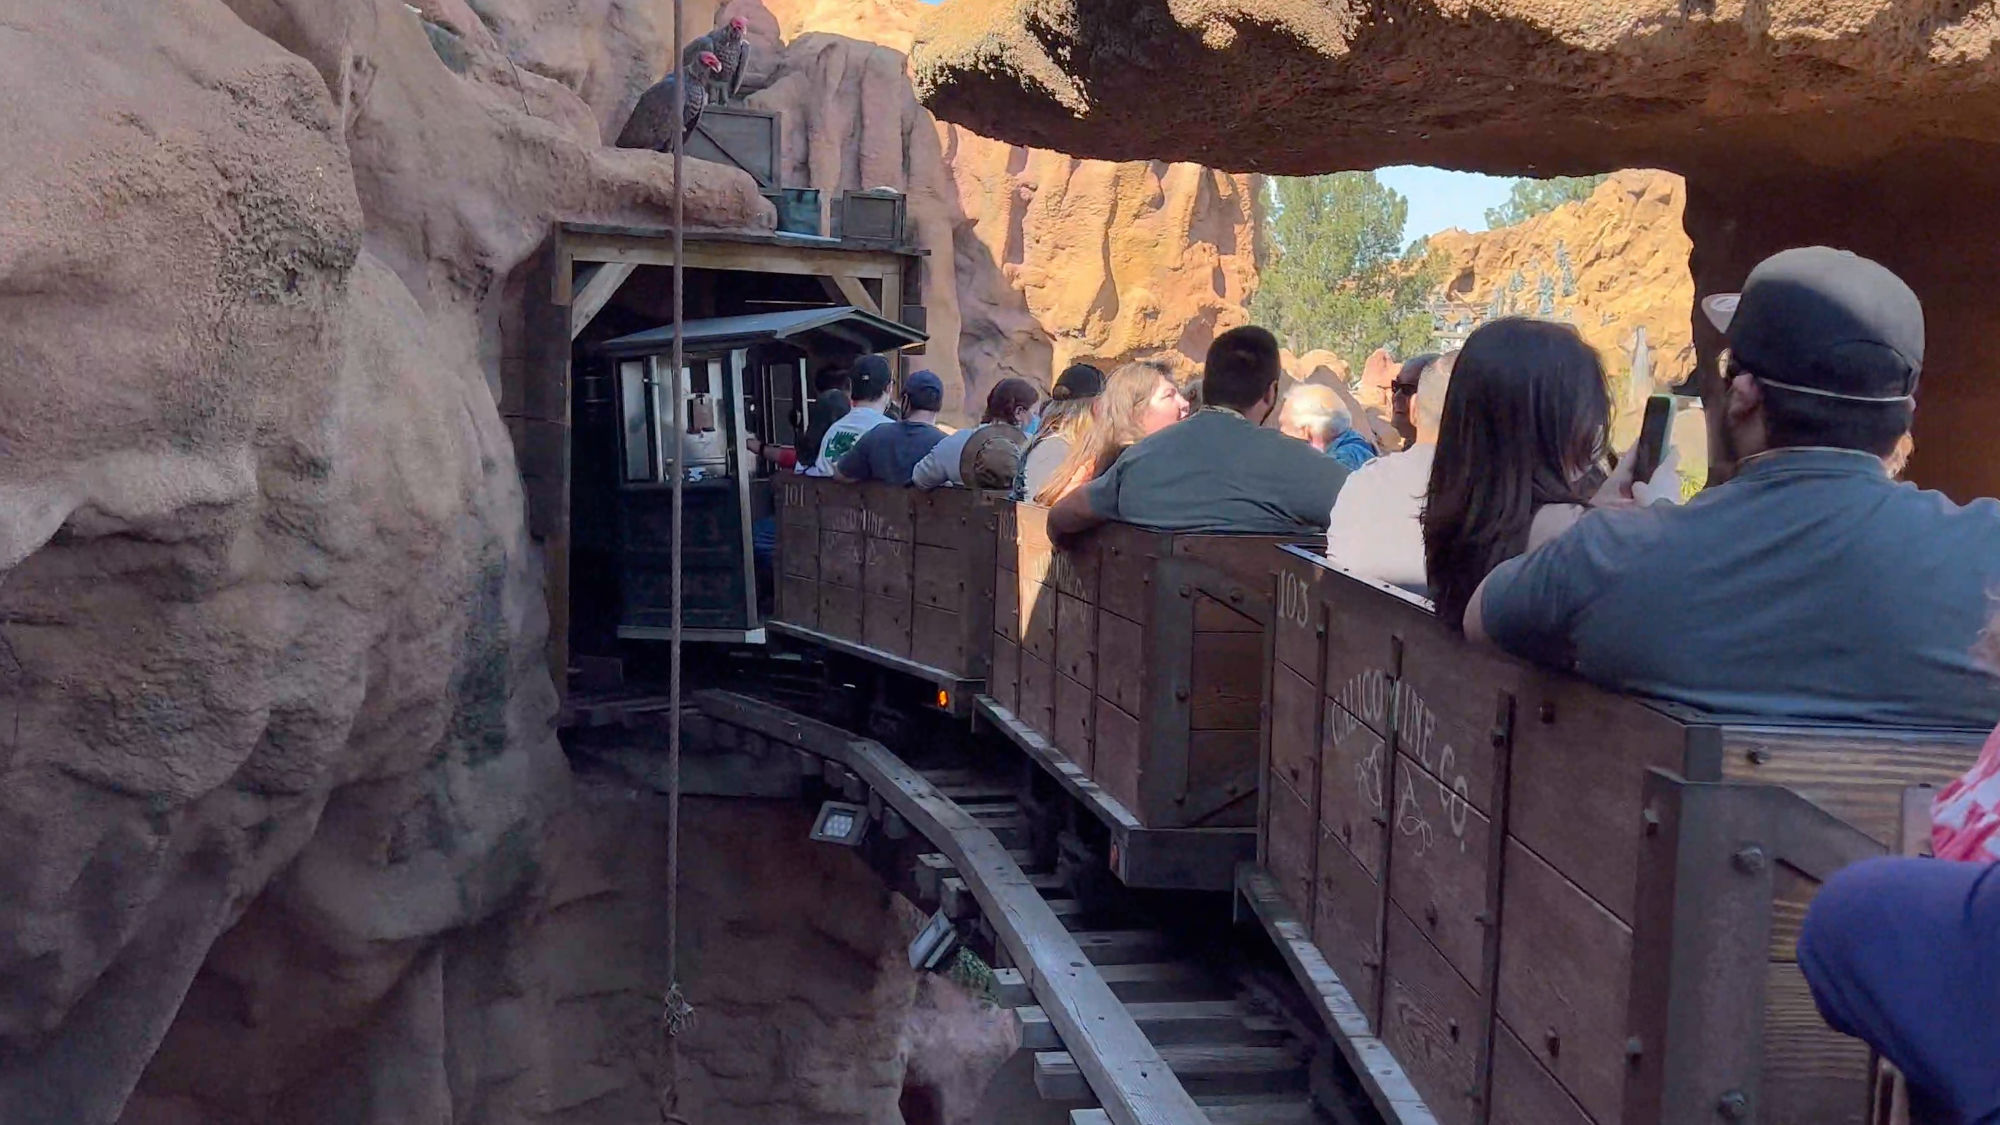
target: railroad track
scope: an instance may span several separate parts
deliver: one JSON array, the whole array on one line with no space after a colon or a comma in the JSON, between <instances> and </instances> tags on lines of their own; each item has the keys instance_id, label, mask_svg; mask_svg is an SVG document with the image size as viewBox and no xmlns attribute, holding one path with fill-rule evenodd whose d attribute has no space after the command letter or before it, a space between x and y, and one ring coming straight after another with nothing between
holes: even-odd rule
<instances>
[{"instance_id":1,"label":"railroad track","mask_svg":"<svg viewBox=\"0 0 2000 1125\"><path fill-rule=\"evenodd\" d=\"M1164 898L1128 891L1115 881L1087 842L1067 829L1078 822L1060 798L1038 800L1019 759L992 754L992 744L914 767L882 744L759 699L707 691L694 699L709 721L730 725L798 755L796 768L830 795L864 803L904 843L869 854L879 871L925 909L945 913L964 940L994 968L994 1000L1012 1010L1047 1119L1085 1125L1369 1125L1376 1119L1285 972L1255 948L1255 928L1232 928L1223 896ZM910 746L913 758L939 757Z\"/></svg>"}]
</instances>

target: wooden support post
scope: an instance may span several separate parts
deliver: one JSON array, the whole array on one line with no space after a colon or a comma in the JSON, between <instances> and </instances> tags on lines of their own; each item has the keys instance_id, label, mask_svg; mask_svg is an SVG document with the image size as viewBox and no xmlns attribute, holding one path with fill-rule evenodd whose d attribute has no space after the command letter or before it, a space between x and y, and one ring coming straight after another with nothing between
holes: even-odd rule
<instances>
[{"instance_id":1,"label":"wooden support post","mask_svg":"<svg viewBox=\"0 0 2000 1125\"><path fill-rule=\"evenodd\" d=\"M570 313L570 332L572 340L576 340L600 312L608 305L619 289L639 267L628 263L605 263L594 268L581 288L575 294Z\"/></svg>"}]
</instances>

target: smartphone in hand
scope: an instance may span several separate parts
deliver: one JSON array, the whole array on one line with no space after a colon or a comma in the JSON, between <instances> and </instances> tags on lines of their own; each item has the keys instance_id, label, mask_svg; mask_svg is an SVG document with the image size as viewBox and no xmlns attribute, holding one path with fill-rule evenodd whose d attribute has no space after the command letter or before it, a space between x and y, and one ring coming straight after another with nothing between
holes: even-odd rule
<instances>
[{"instance_id":1,"label":"smartphone in hand","mask_svg":"<svg viewBox=\"0 0 2000 1125\"><path fill-rule=\"evenodd\" d=\"M1635 482L1649 481L1658 469L1664 457L1676 407L1674 396L1667 394L1656 394L1648 397L1639 437L1630 455L1633 461L1631 480Z\"/></svg>"}]
</instances>

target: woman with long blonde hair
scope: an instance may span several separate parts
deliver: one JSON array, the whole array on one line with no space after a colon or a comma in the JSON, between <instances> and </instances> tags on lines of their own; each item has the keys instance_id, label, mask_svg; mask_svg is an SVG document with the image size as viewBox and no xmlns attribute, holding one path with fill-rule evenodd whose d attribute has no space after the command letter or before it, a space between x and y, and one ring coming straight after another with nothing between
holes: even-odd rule
<instances>
[{"instance_id":1,"label":"woman with long blonde hair","mask_svg":"<svg viewBox=\"0 0 2000 1125\"><path fill-rule=\"evenodd\" d=\"M1034 497L1035 502L1049 507L1105 470L1125 448L1187 415L1188 403L1175 384L1170 366L1155 359L1126 363L1109 376L1090 418L1072 438L1069 454Z\"/></svg>"},{"instance_id":2,"label":"woman with long blonde hair","mask_svg":"<svg viewBox=\"0 0 2000 1125\"><path fill-rule=\"evenodd\" d=\"M1089 424L1104 386L1104 375L1097 367L1084 363L1075 363L1065 369L1055 384L1019 461L1010 499L1017 501L1029 499L1039 492L1054 471L1066 458L1076 435Z\"/></svg>"}]
</instances>

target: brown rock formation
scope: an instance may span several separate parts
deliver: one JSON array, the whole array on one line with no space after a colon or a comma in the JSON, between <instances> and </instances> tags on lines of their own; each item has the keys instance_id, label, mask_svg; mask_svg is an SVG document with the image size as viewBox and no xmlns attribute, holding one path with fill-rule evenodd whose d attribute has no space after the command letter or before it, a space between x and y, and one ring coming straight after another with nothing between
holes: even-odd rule
<instances>
[{"instance_id":1,"label":"brown rock formation","mask_svg":"<svg viewBox=\"0 0 2000 1125\"><path fill-rule=\"evenodd\" d=\"M429 23L395 0L123 0L86 6L3 0L0 15L0 344L0 848L0 1121L139 1125L402 1125L409 1122L621 1121L598 1112L634 1076L593 1072L575 1053L588 1038L556 968L583 971L555 941L560 907L591 891L556 879L571 781L553 736L540 567L530 548L514 455L492 389L518 354L512 323L552 219L659 223L675 188L663 157L602 149L601 129L619 110L587 103L568 83L609 92L643 86L651 69L605 64L666 52L602 6L435 3ZM771 212L741 173L695 163L685 184L690 218L705 225L768 226ZM880 1081L847 1099L859 1121L892 1114L905 1025L895 1014L865 1033ZM507 37L551 35L545 56Z\"/></svg>"},{"instance_id":2,"label":"brown rock formation","mask_svg":"<svg viewBox=\"0 0 2000 1125\"><path fill-rule=\"evenodd\" d=\"M1681 222L1686 199L1684 180L1673 173L1632 169L1613 174L1588 200L1567 204L1515 226L1477 233L1446 231L1432 237L1428 244L1447 261L1442 296L1452 322L1466 330L1496 315L1547 316L1571 324L1601 354L1614 395L1613 442L1621 447L1636 436L1646 396L1683 383L1693 372L1697 355L1688 314L1695 291L1688 265L1690 244ZM1684 473L1698 483L1704 474L1707 444L1699 411L1684 411L1676 420L1674 444L1680 449ZM1646 355L1640 364L1641 328Z\"/></svg>"},{"instance_id":3,"label":"brown rock formation","mask_svg":"<svg viewBox=\"0 0 2000 1125\"><path fill-rule=\"evenodd\" d=\"M1688 311L1695 293L1687 262L1691 247L1682 225L1686 186L1679 176L1663 172L1629 171L1614 174L1588 200L1565 205L1512 227L1478 233L1450 230L1431 237L1428 245L1446 261L1442 298L1447 302L1447 317L1467 328L1495 315L1514 314L1551 317L1572 324L1602 355L1619 401L1642 398L1658 386L1677 385L1693 372L1694 348ZM1645 328L1648 379L1630 386L1640 327Z\"/></svg>"},{"instance_id":4,"label":"brown rock formation","mask_svg":"<svg viewBox=\"0 0 2000 1125\"><path fill-rule=\"evenodd\" d=\"M1293 174L1410 163L1539 176L1653 166L1685 174L1697 292L1732 289L1754 261L1783 246L1825 241L1877 257L1910 281L1927 304L1930 344L1912 477L1959 494L2000 494L2000 464L1981 455L1982 429L2000 417L2000 395L1981 374L1995 363L1996 320L1970 246L1992 222L1984 204L2000 187L2000 84L1994 83L2000 20L1992 3L1908 7L1879 0L1831 0L1810 4L1421 0L1417 3L1298 0L951 0L921 27L913 67L923 100L945 119L1001 138L1101 158L1190 160L1231 169ZM1705 364L1714 342L1696 325Z\"/></svg>"},{"instance_id":5,"label":"brown rock formation","mask_svg":"<svg viewBox=\"0 0 2000 1125\"><path fill-rule=\"evenodd\" d=\"M915 240L930 251L923 292L933 342L921 362L940 373L974 411L991 383L1013 374L1046 384L1054 370L1079 359L1109 365L1154 352L1173 351L1198 362L1214 333L1247 321L1244 307L1254 286L1254 191L1250 177L1224 175L1189 165L1087 161L996 142L960 128L940 125L915 101L903 55L923 6L915 1L732 0L715 18L745 15L761 57L775 59L749 104L783 113L787 182L818 187L829 201L844 189L884 187L905 191Z\"/></svg>"}]
</instances>

